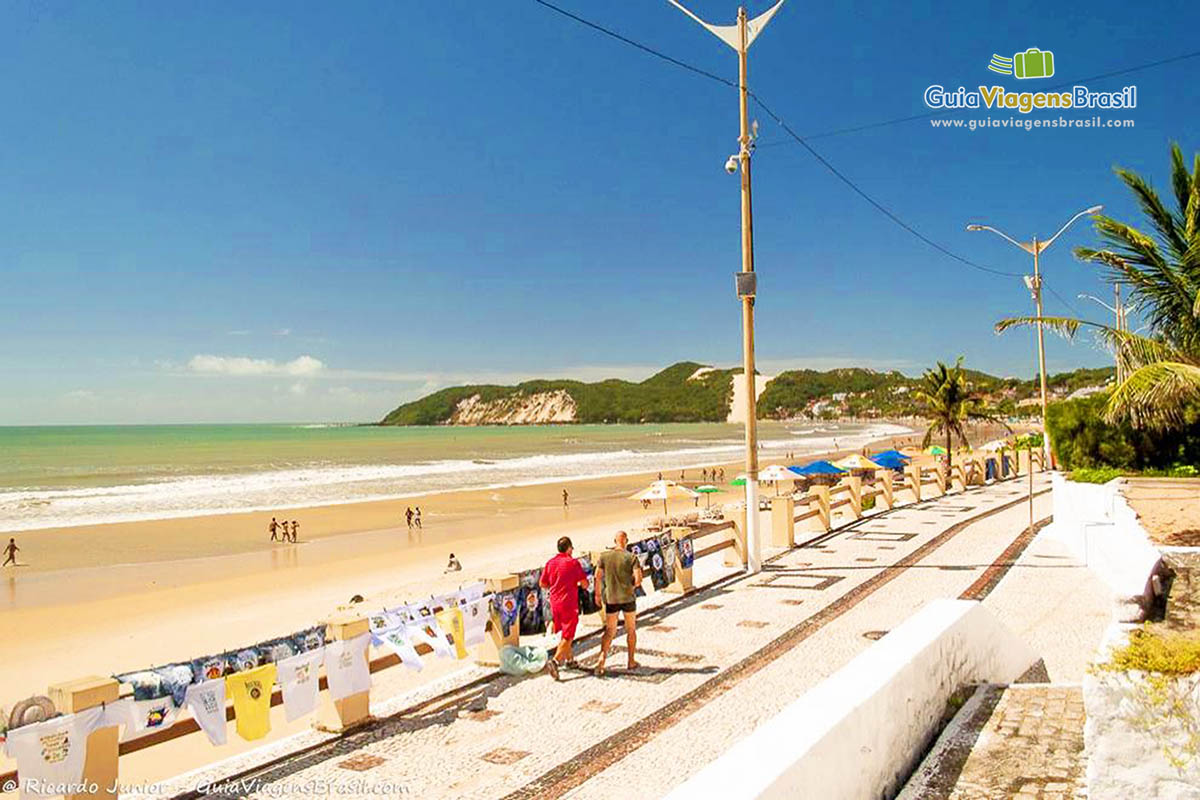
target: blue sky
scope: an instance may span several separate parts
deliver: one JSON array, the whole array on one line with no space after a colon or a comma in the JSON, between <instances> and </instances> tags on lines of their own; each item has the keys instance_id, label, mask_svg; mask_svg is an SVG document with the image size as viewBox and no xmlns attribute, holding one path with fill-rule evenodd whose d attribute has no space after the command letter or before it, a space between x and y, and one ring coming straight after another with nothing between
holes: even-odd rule
<instances>
[{"instance_id":1,"label":"blue sky","mask_svg":"<svg viewBox=\"0 0 1200 800\"><path fill-rule=\"evenodd\" d=\"M740 314L730 274L739 268L738 183L721 169L738 134L734 92L562 18L529 0L489 3L455 0L432 4L205 3L7 4L0 12L0 101L5 109L0 206L0 424L375 419L399 402L446 383L556 375L640 377L679 359L726 365L740 361ZM974 271L927 247L851 192L758 111L762 126L754 167L759 354L764 369L857 364L916 372L934 360L964 355L971 366L1001 374L1032 375L1033 339L1025 330L996 337L991 323L1031 305L1021 282ZM1200 10L1194 3L1052 3L804 4L791 0L751 50L751 86L803 136L923 112L927 85L1040 87L986 71L990 57L1038 47L1054 51L1058 80L1094 75L1192 51ZM1134 129L936 130L923 120L812 140L813 146L862 188L924 234L967 258L1004 270L1027 271L1028 257L994 236L964 232L967 221L987 221L1021 238L1048 235L1075 212L1097 202L1131 220L1136 211L1110 171L1118 163L1144 171L1166 188L1168 142L1198 151L1200 58L1088 84L1106 92L1137 84L1138 108L1101 114L1136 120ZM709 71L735 79L735 54L664 2L559 2L563 6ZM1081 310L1078 292L1106 293L1093 267L1075 262L1070 248L1095 241L1088 224L1078 224L1043 257L1047 283ZM1090 342L1049 346L1050 369L1103 364L1108 357ZM734 3L692 0L693 9L716 22L733 20ZM1021 116L1007 111L956 114L964 118ZM1051 294L1048 312L1066 310Z\"/></svg>"}]
</instances>

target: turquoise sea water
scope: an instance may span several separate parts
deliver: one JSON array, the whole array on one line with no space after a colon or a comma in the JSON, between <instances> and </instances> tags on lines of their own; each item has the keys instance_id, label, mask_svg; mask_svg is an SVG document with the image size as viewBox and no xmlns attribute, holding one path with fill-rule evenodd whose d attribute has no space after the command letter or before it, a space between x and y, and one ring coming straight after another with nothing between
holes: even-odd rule
<instances>
[{"instance_id":1,"label":"turquoise sea water","mask_svg":"<svg viewBox=\"0 0 1200 800\"><path fill-rule=\"evenodd\" d=\"M456 489L493 487L714 464L740 458L743 428L735 424L694 424L489 427L368 427L318 424L124 426L0 427L0 531L293 507L389 498ZM803 454L833 447L860 447L868 438L904 430L883 424L766 422L759 425L764 461L778 461L789 451Z\"/></svg>"}]
</instances>

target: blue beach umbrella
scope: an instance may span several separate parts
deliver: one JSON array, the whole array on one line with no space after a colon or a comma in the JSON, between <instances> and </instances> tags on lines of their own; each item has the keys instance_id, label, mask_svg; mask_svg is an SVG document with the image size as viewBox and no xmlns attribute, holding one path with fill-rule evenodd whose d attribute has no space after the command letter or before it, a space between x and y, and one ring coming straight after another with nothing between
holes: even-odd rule
<instances>
[{"instance_id":1,"label":"blue beach umbrella","mask_svg":"<svg viewBox=\"0 0 1200 800\"><path fill-rule=\"evenodd\" d=\"M818 475L826 475L843 474L847 471L838 467L826 460L818 460L801 467L792 466L787 468L796 474L805 476Z\"/></svg>"},{"instance_id":2,"label":"blue beach umbrella","mask_svg":"<svg viewBox=\"0 0 1200 800\"><path fill-rule=\"evenodd\" d=\"M873 461L886 469L897 470L902 470L907 466L908 462L906 458L888 453L880 453L871 457Z\"/></svg>"},{"instance_id":3,"label":"blue beach umbrella","mask_svg":"<svg viewBox=\"0 0 1200 800\"><path fill-rule=\"evenodd\" d=\"M898 450L892 449L877 453L871 456L871 459L878 462L881 458L885 458L901 460L910 460L911 457Z\"/></svg>"}]
</instances>

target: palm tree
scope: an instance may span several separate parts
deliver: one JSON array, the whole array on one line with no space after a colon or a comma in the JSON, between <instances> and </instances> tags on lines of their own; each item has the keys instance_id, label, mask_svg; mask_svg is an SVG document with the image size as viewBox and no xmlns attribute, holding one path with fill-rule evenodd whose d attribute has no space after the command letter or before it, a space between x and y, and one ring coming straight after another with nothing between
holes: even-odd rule
<instances>
[{"instance_id":1,"label":"palm tree","mask_svg":"<svg viewBox=\"0 0 1200 800\"><path fill-rule=\"evenodd\" d=\"M952 368L939 361L936 367L925 371L920 386L913 392L916 399L925 405L924 415L931 423L923 439L922 448L929 446L935 433L945 433L947 457L947 471L951 467L953 438L957 436L965 446L970 446L966 431L966 423L971 420L1005 423L983 409L982 398L970 389L962 364L963 359L960 355Z\"/></svg>"},{"instance_id":2,"label":"palm tree","mask_svg":"<svg viewBox=\"0 0 1200 800\"><path fill-rule=\"evenodd\" d=\"M1170 210L1147 180L1129 169L1115 168L1116 175L1134 195L1149 225L1149 233L1105 215L1094 216L1094 226L1105 246L1101 249L1078 247L1074 253L1080 260L1102 266L1106 281L1126 288L1130 309L1147 323L1148 335L1142 336L1097 323L1066 317L1042 317L1041 323L1071 339L1081 327L1096 330L1103 341L1114 351L1126 377L1112 392L1104 413L1109 422L1127 420L1136 427L1170 430L1186 424L1186 408L1200 397L1200 152L1195 155L1190 173L1178 144L1171 144L1171 178L1175 207ZM1004 319L995 326L998 333L1018 325L1036 324L1038 318Z\"/></svg>"}]
</instances>

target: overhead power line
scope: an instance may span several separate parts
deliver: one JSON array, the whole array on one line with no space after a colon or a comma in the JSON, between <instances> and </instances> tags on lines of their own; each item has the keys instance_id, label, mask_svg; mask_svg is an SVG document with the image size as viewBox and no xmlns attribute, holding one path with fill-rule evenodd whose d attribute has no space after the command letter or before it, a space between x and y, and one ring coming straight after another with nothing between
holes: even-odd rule
<instances>
[{"instance_id":1,"label":"overhead power line","mask_svg":"<svg viewBox=\"0 0 1200 800\"><path fill-rule=\"evenodd\" d=\"M877 210L898 226L924 243L948 257L974 269L1002 277L1021 277L1021 273L1009 272L982 265L957 254L926 236L902 219L856 184L792 130L784 120L767 106L754 92L748 92L754 101L794 140L808 151L826 169ZM650 47L559 7L545 0L533 0L538 4L559 14L653 56L729 87L738 88L735 83Z\"/></svg>"}]
</instances>

